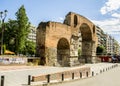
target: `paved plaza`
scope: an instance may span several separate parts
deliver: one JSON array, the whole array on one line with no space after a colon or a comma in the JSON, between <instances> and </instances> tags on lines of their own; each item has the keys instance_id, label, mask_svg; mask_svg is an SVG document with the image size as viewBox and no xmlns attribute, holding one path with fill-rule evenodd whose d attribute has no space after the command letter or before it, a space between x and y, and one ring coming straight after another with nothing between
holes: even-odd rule
<instances>
[{"instance_id":1,"label":"paved plaza","mask_svg":"<svg viewBox=\"0 0 120 86\"><path fill-rule=\"evenodd\" d=\"M97 64L87 64L82 66L74 67L57 67L41 66L0 66L0 76L3 75L5 76L5 86L21 86L28 83L28 75L32 75L33 76L47 74L56 73L62 71L68 70L71 69L86 67L90 67L92 72L93 70L96 75L97 75L101 69L107 68L113 66L111 65L116 65L112 63L99 63Z\"/></svg>"}]
</instances>

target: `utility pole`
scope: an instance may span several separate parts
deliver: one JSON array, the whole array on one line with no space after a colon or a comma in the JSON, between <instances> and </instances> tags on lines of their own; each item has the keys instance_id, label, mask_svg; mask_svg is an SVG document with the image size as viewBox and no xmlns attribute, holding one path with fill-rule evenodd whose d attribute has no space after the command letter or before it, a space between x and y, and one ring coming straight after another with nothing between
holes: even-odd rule
<instances>
[{"instance_id":1,"label":"utility pole","mask_svg":"<svg viewBox=\"0 0 120 86\"><path fill-rule=\"evenodd\" d=\"M9 11L5 10L4 11L3 13L1 10L0 14L1 22L1 52L0 53L2 56L3 52L3 45L4 35L4 31L5 27L4 22L7 15L7 12Z\"/></svg>"}]
</instances>

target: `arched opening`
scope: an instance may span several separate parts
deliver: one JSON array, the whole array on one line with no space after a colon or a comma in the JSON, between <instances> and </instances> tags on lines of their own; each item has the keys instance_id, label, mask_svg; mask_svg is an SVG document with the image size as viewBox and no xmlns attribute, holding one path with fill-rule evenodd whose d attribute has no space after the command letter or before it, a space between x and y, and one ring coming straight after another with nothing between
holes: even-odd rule
<instances>
[{"instance_id":1,"label":"arched opening","mask_svg":"<svg viewBox=\"0 0 120 86\"><path fill-rule=\"evenodd\" d=\"M95 26L93 26L93 33L94 35L96 31L95 30Z\"/></svg>"},{"instance_id":2,"label":"arched opening","mask_svg":"<svg viewBox=\"0 0 120 86\"><path fill-rule=\"evenodd\" d=\"M74 27L78 26L77 25L78 19L77 21L77 17L78 16L74 15Z\"/></svg>"},{"instance_id":3,"label":"arched opening","mask_svg":"<svg viewBox=\"0 0 120 86\"><path fill-rule=\"evenodd\" d=\"M70 52L70 48L68 40L64 38L62 38L58 41L57 48L57 62L58 62L60 66L69 66L69 62Z\"/></svg>"},{"instance_id":4,"label":"arched opening","mask_svg":"<svg viewBox=\"0 0 120 86\"><path fill-rule=\"evenodd\" d=\"M81 41L82 44L81 49L82 49L81 53L83 58L85 59L85 63L88 63L90 59L89 57L91 57L92 53L92 34L89 26L85 23L83 23L80 27L81 36L82 38L82 43Z\"/></svg>"}]
</instances>

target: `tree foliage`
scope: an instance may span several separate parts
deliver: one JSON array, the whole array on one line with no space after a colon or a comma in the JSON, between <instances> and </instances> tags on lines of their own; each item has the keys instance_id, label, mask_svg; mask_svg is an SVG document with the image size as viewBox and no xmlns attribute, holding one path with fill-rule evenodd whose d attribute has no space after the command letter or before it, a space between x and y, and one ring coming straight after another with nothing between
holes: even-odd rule
<instances>
[{"instance_id":1,"label":"tree foliage","mask_svg":"<svg viewBox=\"0 0 120 86\"><path fill-rule=\"evenodd\" d=\"M23 5L22 5L18 11L17 10L16 15L18 26L18 34L19 34L16 41L16 46L17 50L16 48L16 53L22 53L22 51L23 51L25 47L25 43L27 38L27 36L29 32L30 23L28 22L28 18L26 14L26 11Z\"/></svg>"},{"instance_id":2,"label":"tree foliage","mask_svg":"<svg viewBox=\"0 0 120 86\"><path fill-rule=\"evenodd\" d=\"M7 49L10 50L14 52L16 51L16 46L17 48L16 44L17 36L19 35L18 32L18 24L16 20L13 20L9 19L9 20L6 24L6 28L4 32L4 42L6 46Z\"/></svg>"},{"instance_id":3,"label":"tree foliage","mask_svg":"<svg viewBox=\"0 0 120 86\"><path fill-rule=\"evenodd\" d=\"M34 52L35 54L35 44L32 43L27 41L28 34L30 33L30 28L29 30L30 25L26 12L26 11L23 5L18 9L18 11L16 13L16 20L13 20L9 19L9 20L6 24L6 28L4 32L4 43L6 47L6 49L7 49L16 53L17 54L26 54L28 51L28 53L32 53ZM32 49L31 51L29 50Z\"/></svg>"},{"instance_id":4,"label":"tree foliage","mask_svg":"<svg viewBox=\"0 0 120 86\"><path fill-rule=\"evenodd\" d=\"M97 55L100 55L104 52L105 48L104 46L98 46L96 52L97 50Z\"/></svg>"},{"instance_id":5,"label":"tree foliage","mask_svg":"<svg viewBox=\"0 0 120 86\"><path fill-rule=\"evenodd\" d=\"M30 56L35 55L35 51L36 45L34 42L30 41L26 41L25 45L26 45L24 49L24 54Z\"/></svg>"}]
</instances>

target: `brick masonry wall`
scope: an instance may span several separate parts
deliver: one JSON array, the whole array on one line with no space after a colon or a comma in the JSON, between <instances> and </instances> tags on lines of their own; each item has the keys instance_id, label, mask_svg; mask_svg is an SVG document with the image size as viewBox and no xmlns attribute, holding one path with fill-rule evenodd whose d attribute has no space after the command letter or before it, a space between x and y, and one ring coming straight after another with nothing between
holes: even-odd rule
<instances>
[{"instance_id":1,"label":"brick masonry wall","mask_svg":"<svg viewBox=\"0 0 120 86\"><path fill-rule=\"evenodd\" d=\"M64 71L50 74L49 73L50 77L50 81L53 80L57 80L61 81L62 79L62 74L64 74L64 80L67 79L72 79L72 78L74 72L74 78L80 78L81 74L82 74L82 75L81 79L82 78L88 77L90 74L90 68L89 67L86 67L82 68L71 69ZM48 74L44 75L32 76L32 80L33 82L42 81L47 81L48 80L48 76L47 78Z\"/></svg>"}]
</instances>

